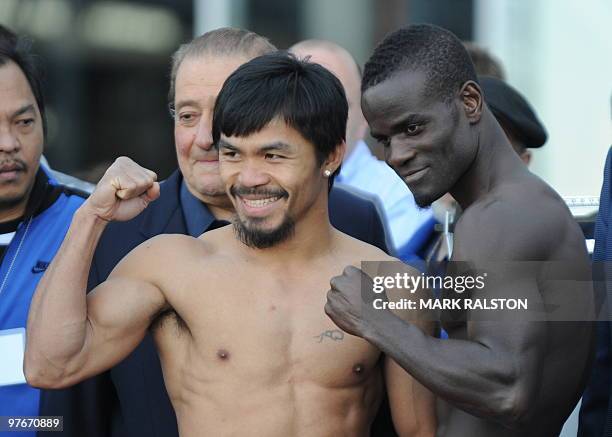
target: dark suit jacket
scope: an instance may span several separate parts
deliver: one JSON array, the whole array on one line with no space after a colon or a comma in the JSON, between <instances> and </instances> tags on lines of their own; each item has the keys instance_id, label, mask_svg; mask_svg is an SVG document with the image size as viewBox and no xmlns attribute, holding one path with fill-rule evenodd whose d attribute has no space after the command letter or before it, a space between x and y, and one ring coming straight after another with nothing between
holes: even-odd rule
<instances>
[{"instance_id":1,"label":"dark suit jacket","mask_svg":"<svg viewBox=\"0 0 612 437\"><path fill-rule=\"evenodd\" d=\"M44 391L41 397L41 415L64 415L64 436L79 437L101 437L105 436L122 437L170 437L177 436L176 418L164 386L160 363L152 337L148 333L142 343L123 361L108 372L67 390ZM188 234L179 198L182 176L177 170L161 185L161 196L142 213L131 221L109 224L97 247L89 277L89 289L104 281L117 263L132 249L153 236L166 233ZM375 204L345 190L334 188L330 194L330 221L338 229L356 238L374 245L386 251L384 228ZM375 426L386 428L390 424L387 411ZM386 403L381 411L388 408Z\"/></svg>"},{"instance_id":2,"label":"dark suit jacket","mask_svg":"<svg viewBox=\"0 0 612 437\"><path fill-rule=\"evenodd\" d=\"M595 246L593 254L593 269L595 290L598 296L603 296L606 307L602 309L607 316L605 321L599 322L597 328L597 344L595 361L589 383L583 395L582 404L580 412L578 437L612 437L612 406L610 393L612 392L611 339L611 328L610 317L612 290L608 281L612 281L612 265L608 265L612 258L612 239L609 235L608 228L612 218L612 212L610 208L612 189L612 147L608 153L604 170L604 180L601 192L599 209L595 226Z\"/></svg>"}]
</instances>

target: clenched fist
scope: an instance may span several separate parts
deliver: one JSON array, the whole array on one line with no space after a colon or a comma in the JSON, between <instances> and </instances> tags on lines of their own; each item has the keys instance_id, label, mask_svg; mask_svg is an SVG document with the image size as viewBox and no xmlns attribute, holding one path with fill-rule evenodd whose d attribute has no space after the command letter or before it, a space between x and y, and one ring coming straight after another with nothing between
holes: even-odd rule
<instances>
[{"instance_id":1,"label":"clenched fist","mask_svg":"<svg viewBox=\"0 0 612 437\"><path fill-rule=\"evenodd\" d=\"M371 291L372 289L372 281L370 277L360 269L354 266L347 266L341 275L333 277L330 282L330 289L327 294L327 302L324 309L328 317L342 330L352 335L363 337L368 328L373 315L372 308L373 295ZM386 294L378 296L386 299Z\"/></svg>"},{"instance_id":2,"label":"clenched fist","mask_svg":"<svg viewBox=\"0 0 612 437\"><path fill-rule=\"evenodd\" d=\"M126 221L135 217L147 207L149 203L159 197L159 186L156 173L140 166L128 157L119 157L107 170L94 191L83 205L86 210L105 221Z\"/></svg>"}]
</instances>

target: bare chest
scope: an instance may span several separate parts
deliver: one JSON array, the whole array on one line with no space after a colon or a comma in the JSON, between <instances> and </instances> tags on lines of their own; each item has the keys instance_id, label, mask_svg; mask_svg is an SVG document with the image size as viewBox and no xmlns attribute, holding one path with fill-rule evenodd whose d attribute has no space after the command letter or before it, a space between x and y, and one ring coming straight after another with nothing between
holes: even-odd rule
<instances>
[{"instance_id":1,"label":"bare chest","mask_svg":"<svg viewBox=\"0 0 612 437\"><path fill-rule=\"evenodd\" d=\"M221 379L230 376L237 381L258 381L267 385L287 382L313 384L330 388L355 386L364 383L378 368L379 350L364 340L345 333L337 328L324 312L329 280L325 274L318 278L303 277L288 279L262 274L248 276L236 275L224 280L214 280L207 283L200 280L185 282L184 287L174 295L181 297L172 304L184 324L182 328L174 322L164 324L156 335L160 348L174 351L165 356L182 356L206 371L207 379Z\"/></svg>"}]
</instances>

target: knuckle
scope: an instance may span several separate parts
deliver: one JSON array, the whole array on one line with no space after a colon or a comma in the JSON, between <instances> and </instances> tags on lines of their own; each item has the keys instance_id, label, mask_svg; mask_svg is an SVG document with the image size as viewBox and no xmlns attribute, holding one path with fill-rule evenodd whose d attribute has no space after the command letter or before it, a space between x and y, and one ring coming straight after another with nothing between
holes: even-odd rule
<instances>
[{"instance_id":1,"label":"knuckle","mask_svg":"<svg viewBox=\"0 0 612 437\"><path fill-rule=\"evenodd\" d=\"M355 267L351 265L349 265L345 267L343 271L344 275L350 275L355 269Z\"/></svg>"},{"instance_id":2,"label":"knuckle","mask_svg":"<svg viewBox=\"0 0 612 437\"><path fill-rule=\"evenodd\" d=\"M141 187L147 184L147 179L141 175L137 174L133 174L135 175L131 175L132 181L133 179L134 186L139 187Z\"/></svg>"}]
</instances>

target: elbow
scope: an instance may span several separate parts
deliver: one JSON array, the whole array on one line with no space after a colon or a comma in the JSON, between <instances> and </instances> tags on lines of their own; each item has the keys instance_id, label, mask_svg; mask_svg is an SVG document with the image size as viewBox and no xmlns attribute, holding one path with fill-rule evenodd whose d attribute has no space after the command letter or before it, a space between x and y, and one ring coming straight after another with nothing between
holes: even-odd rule
<instances>
[{"instance_id":1,"label":"elbow","mask_svg":"<svg viewBox=\"0 0 612 437\"><path fill-rule=\"evenodd\" d=\"M435 428L429 427L401 427L395 426L395 430L398 437L435 437L436 432Z\"/></svg>"},{"instance_id":2,"label":"elbow","mask_svg":"<svg viewBox=\"0 0 612 437\"><path fill-rule=\"evenodd\" d=\"M53 380L41 369L26 362L24 365L24 374L27 384L33 387L41 389L47 389L54 388L55 385Z\"/></svg>"},{"instance_id":3,"label":"elbow","mask_svg":"<svg viewBox=\"0 0 612 437\"><path fill-rule=\"evenodd\" d=\"M27 384L33 387L41 389L59 389L69 387L68 381L63 376L63 372L58 371L56 368L49 363L45 364L42 359L33 358L31 353L26 353L24 361L23 370Z\"/></svg>"},{"instance_id":4,"label":"elbow","mask_svg":"<svg viewBox=\"0 0 612 437\"><path fill-rule=\"evenodd\" d=\"M522 427L526 422L529 414L532 409L533 401L532 390L529 389L523 381L516 380L512 383L500 390L494 413L500 423L504 426L511 429L517 429Z\"/></svg>"},{"instance_id":5,"label":"elbow","mask_svg":"<svg viewBox=\"0 0 612 437\"><path fill-rule=\"evenodd\" d=\"M35 388L42 389L49 389L60 388L42 373L24 369L25 378L28 385Z\"/></svg>"},{"instance_id":6,"label":"elbow","mask_svg":"<svg viewBox=\"0 0 612 437\"><path fill-rule=\"evenodd\" d=\"M423 410L419 409L407 415L404 410L401 417L398 417L399 415L392 411L392 419L395 431L398 437L434 437L436 433L436 424L435 403L432 403L430 410Z\"/></svg>"}]
</instances>

